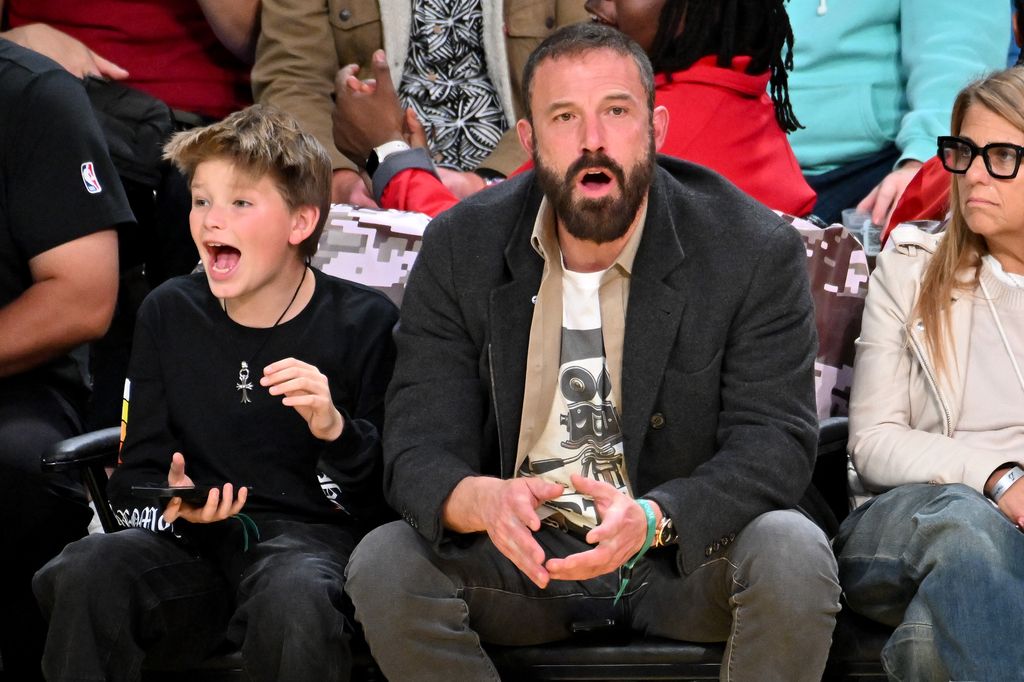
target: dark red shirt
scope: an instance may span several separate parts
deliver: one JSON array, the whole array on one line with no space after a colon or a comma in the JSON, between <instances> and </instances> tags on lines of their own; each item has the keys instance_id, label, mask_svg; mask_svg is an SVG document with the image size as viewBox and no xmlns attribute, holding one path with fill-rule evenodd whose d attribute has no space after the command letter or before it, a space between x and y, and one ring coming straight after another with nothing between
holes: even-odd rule
<instances>
[{"instance_id":1,"label":"dark red shirt","mask_svg":"<svg viewBox=\"0 0 1024 682\"><path fill-rule=\"evenodd\" d=\"M7 0L7 5L10 28L32 23L45 23L78 39L95 52L129 71L130 75L124 82L166 102L173 108L218 118L245 107L252 102L248 66L229 52L216 37L195 0L91 0L87 2L70 2L66 0Z\"/></svg>"}]
</instances>

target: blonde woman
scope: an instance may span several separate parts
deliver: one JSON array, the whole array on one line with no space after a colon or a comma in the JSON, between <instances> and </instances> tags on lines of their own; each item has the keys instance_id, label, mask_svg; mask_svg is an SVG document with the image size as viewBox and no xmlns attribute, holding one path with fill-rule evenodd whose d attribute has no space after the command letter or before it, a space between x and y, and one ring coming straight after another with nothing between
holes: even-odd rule
<instances>
[{"instance_id":1,"label":"blonde woman","mask_svg":"<svg viewBox=\"0 0 1024 682\"><path fill-rule=\"evenodd\" d=\"M951 136L939 138L939 155L952 177L952 219L946 235L937 238L906 227L894 231L895 250L881 254L871 283L858 348L850 413L850 451L860 482L876 496L845 520L835 544L846 599L851 609L897 628L882 654L889 678L907 680L1011 680L1024 676L1024 651L1017 640L1024 629L1024 537L1020 530L1024 514L1024 416L1024 173L1019 173L1024 150L1024 68L1012 68L989 76L961 90L952 109Z\"/></svg>"}]
</instances>

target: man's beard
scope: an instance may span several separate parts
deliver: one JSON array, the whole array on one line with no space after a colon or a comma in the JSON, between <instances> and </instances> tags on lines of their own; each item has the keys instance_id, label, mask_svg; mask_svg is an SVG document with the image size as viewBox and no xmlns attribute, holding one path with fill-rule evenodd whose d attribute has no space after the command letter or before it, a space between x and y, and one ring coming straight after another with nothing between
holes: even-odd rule
<instances>
[{"instance_id":1,"label":"man's beard","mask_svg":"<svg viewBox=\"0 0 1024 682\"><path fill-rule=\"evenodd\" d=\"M621 166L603 152L586 152L570 165L563 177L559 177L557 171L546 165L535 146L533 157L537 181L545 195L552 204L560 222L571 235L579 239L601 244L621 238L632 224L651 184L655 166L655 152L652 136L649 146L648 154L640 160L626 174ZM585 168L602 170L616 181L621 192L618 197L609 195L596 199L585 197L574 198L575 176Z\"/></svg>"}]
</instances>

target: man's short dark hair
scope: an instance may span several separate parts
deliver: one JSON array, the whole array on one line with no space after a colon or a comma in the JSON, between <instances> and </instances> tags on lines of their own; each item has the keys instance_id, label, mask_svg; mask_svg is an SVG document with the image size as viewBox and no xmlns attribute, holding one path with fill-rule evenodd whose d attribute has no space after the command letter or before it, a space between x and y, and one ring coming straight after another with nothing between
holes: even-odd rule
<instances>
[{"instance_id":1,"label":"man's short dark hair","mask_svg":"<svg viewBox=\"0 0 1024 682\"><path fill-rule=\"evenodd\" d=\"M618 54L632 58L637 65L645 92L649 111L654 112L654 75L651 63L646 53L637 43L617 29L594 22L581 22L564 27L545 39L530 55L524 69L523 82L524 109L527 119L532 121L531 106L532 87L534 74L540 63L549 59L578 56L588 52L599 50L610 50Z\"/></svg>"}]
</instances>

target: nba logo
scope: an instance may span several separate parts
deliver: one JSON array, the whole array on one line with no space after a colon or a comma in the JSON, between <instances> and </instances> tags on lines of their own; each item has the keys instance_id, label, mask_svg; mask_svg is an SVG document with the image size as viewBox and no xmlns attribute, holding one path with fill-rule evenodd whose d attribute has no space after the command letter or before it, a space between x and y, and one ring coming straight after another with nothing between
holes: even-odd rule
<instances>
[{"instance_id":1,"label":"nba logo","mask_svg":"<svg viewBox=\"0 0 1024 682\"><path fill-rule=\"evenodd\" d=\"M90 194L100 193L103 190L95 173L93 162L89 161L82 164L81 167L81 174L85 187Z\"/></svg>"}]
</instances>

